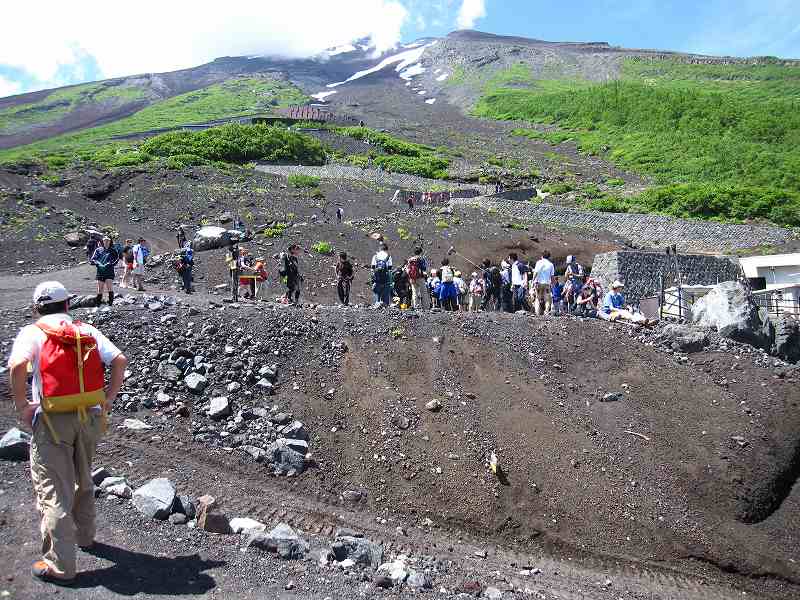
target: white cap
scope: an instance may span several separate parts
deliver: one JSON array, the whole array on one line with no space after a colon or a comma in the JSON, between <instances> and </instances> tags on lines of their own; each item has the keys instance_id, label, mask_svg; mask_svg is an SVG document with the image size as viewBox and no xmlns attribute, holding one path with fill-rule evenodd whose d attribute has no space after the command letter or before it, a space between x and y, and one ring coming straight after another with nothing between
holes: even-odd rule
<instances>
[{"instance_id":1,"label":"white cap","mask_svg":"<svg viewBox=\"0 0 800 600\"><path fill-rule=\"evenodd\" d=\"M574 255L569 255L568 257L567 255L566 261L567 263L571 263L574 262L575 258Z\"/></svg>"},{"instance_id":2,"label":"white cap","mask_svg":"<svg viewBox=\"0 0 800 600\"><path fill-rule=\"evenodd\" d=\"M33 300L34 304L47 304L59 302L66 302L69 298L69 294L65 287L60 282L54 281L46 281L37 285L33 294Z\"/></svg>"},{"instance_id":3,"label":"white cap","mask_svg":"<svg viewBox=\"0 0 800 600\"><path fill-rule=\"evenodd\" d=\"M624 288L625 287L623 283L620 280L616 279L611 286L612 289L620 288Z\"/></svg>"}]
</instances>

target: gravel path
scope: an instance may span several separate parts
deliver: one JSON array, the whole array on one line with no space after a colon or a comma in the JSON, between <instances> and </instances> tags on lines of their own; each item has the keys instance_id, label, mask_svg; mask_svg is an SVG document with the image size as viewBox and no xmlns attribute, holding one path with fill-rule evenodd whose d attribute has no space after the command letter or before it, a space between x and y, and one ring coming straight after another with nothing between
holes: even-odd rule
<instances>
[{"instance_id":1,"label":"gravel path","mask_svg":"<svg viewBox=\"0 0 800 600\"><path fill-rule=\"evenodd\" d=\"M491 193L491 186L481 185L425 178L413 175L398 173L392 173L375 169L368 169L339 165L313 166L287 166L262 164L256 166L256 170L271 174L286 176L294 174L301 174L325 179L354 180L383 185L399 187L405 189L426 191L435 186L451 190L469 188L478 190L483 194Z\"/></svg>"}]
</instances>

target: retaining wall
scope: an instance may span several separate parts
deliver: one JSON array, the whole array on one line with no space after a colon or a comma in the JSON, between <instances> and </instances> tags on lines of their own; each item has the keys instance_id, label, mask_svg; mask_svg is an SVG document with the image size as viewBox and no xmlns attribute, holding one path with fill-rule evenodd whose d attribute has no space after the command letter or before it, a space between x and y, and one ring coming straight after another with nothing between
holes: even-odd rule
<instances>
[{"instance_id":1,"label":"retaining wall","mask_svg":"<svg viewBox=\"0 0 800 600\"><path fill-rule=\"evenodd\" d=\"M619 278L625 285L625 296L628 301L635 304L643 297L659 294L662 274L669 277L674 273L673 258L664 253L632 251L616 251L596 255L593 262L591 275L602 282L605 290L609 290L614 280ZM678 261L682 284L714 285L723 281L737 280L739 273L738 261L732 258L703 255L679 255ZM672 285L671 279L666 285Z\"/></svg>"},{"instance_id":2,"label":"retaining wall","mask_svg":"<svg viewBox=\"0 0 800 600\"><path fill-rule=\"evenodd\" d=\"M466 206L475 205L517 218L537 221L548 225L608 232L639 248L662 249L669 245L676 244L680 252L693 252L726 254L736 250L766 245L779 245L798 238L793 230L770 226L725 224L703 221L694 221L647 214L609 213L577 209L541 203L505 201L495 201L482 197L468 200L455 199L450 204Z\"/></svg>"}]
</instances>

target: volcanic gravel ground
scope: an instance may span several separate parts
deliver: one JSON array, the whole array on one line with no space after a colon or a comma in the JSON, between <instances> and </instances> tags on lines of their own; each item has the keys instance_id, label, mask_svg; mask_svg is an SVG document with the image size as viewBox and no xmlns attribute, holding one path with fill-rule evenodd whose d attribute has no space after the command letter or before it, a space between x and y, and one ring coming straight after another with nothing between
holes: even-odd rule
<instances>
[{"instance_id":1,"label":"volcanic gravel ground","mask_svg":"<svg viewBox=\"0 0 800 600\"><path fill-rule=\"evenodd\" d=\"M737 344L686 357L658 347L654 333L599 322L496 314L405 313L329 307L294 309L275 305L211 307L200 294L192 302L158 311L120 306L109 312L81 314L107 332L129 354L131 374L96 462L126 476L136 485L166 474L183 493L216 495L229 516L252 516L270 525L286 520L324 544L340 525L354 527L387 544L387 554L404 553L428 563L435 585L452 593L470 579L485 585L531 587L547 598L655 598L734 597L728 585L764 597L795 598L798 573L792 558L796 548L795 492L758 524L746 524L736 519L761 490L787 474L796 440L797 373ZM141 590L157 597L182 584L210 590L209 573L220 593L274 592L289 597L347 597L372 585L310 563L277 563L273 557L238 553L236 536L223 537L144 520L124 503L101 501L101 541L152 556L200 555L211 562L205 575L194 560L154 567L175 574L160 586L134 575L122 580L93 571L86 583L101 598ZM235 412L252 405L292 413L310 432L311 468L296 478L277 478L236 447L201 413L210 396L230 379L245 384L240 393L228 393ZM37 597L24 572L37 547L25 466L2 462L3 520L13 578L6 586L20 597ZM201 397L158 378L151 352L187 346L210 356L216 366ZM275 396L260 393L227 366L220 348L233 345L248 363L279 365ZM8 309L3 313L5 350L26 313ZM176 399L172 405L147 409L130 401L153 397L161 389ZM115 426L132 416L155 426L144 432L119 431ZM141 574L149 570L147 557L116 556ZM530 564L542 571L533 587L517 573ZM491 449L499 455L501 474L495 477L484 464ZM13 423L9 403L2 403L2 426ZM619 402L601 402L606 392L622 392ZM173 411L180 401L191 409L187 417ZM424 405L438 398L442 410L432 413ZM86 568L106 566L106 562L83 558ZM297 590L281 590L291 578ZM217 330L199 335L208 324ZM160 319L169 310L176 318Z\"/></svg>"}]
</instances>

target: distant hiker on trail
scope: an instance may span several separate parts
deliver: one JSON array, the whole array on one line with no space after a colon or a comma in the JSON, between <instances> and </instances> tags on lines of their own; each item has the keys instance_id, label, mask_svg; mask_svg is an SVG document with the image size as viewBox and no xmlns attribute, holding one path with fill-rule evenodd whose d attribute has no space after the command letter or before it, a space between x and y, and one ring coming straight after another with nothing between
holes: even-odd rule
<instances>
[{"instance_id":1,"label":"distant hiker on trail","mask_svg":"<svg viewBox=\"0 0 800 600\"><path fill-rule=\"evenodd\" d=\"M354 278L354 271L353 266L345 252L339 253L339 259L336 265L337 287L337 292L340 303L344 306L349 306L350 299L351 285Z\"/></svg>"},{"instance_id":2,"label":"distant hiker on trail","mask_svg":"<svg viewBox=\"0 0 800 600\"><path fill-rule=\"evenodd\" d=\"M430 296L426 291L428 265L421 247L416 247L412 256L407 259L405 269L411 290L411 307L416 310L428 308Z\"/></svg>"},{"instance_id":3,"label":"distant hiker on trail","mask_svg":"<svg viewBox=\"0 0 800 600\"><path fill-rule=\"evenodd\" d=\"M375 305L387 306L391 305L392 290L391 273L393 266L391 257L388 252L388 244L382 243L379 250L373 257L371 262L372 274L372 289L375 301Z\"/></svg>"},{"instance_id":4,"label":"distant hiker on trail","mask_svg":"<svg viewBox=\"0 0 800 600\"><path fill-rule=\"evenodd\" d=\"M471 279L469 286L469 312L477 312L483 304L485 292L485 283L483 277L480 277L477 272L472 272Z\"/></svg>"},{"instance_id":5,"label":"distant hiker on trail","mask_svg":"<svg viewBox=\"0 0 800 600\"><path fill-rule=\"evenodd\" d=\"M553 264L550 260L550 253L547 251L543 251L540 260L535 264L534 269L533 278L535 286L535 304L536 314L540 316L551 311L552 307L552 294L551 289L552 281L555 275L555 268Z\"/></svg>"},{"instance_id":6,"label":"distant hiker on trail","mask_svg":"<svg viewBox=\"0 0 800 600\"><path fill-rule=\"evenodd\" d=\"M97 443L105 429L106 417L122 385L127 360L118 348L94 327L73 320L68 314L69 294L60 282L50 281L39 284L33 294L34 309L40 317L36 324L24 326L15 339L8 362L11 392L20 421L33 430L30 451L30 467L37 507L41 516L42 559L32 563L32 576L47 582L67 584L76 577L76 545L89 551L95 543L95 488L92 478L92 463ZM104 388L104 365L111 367L110 384ZM28 367L32 373L30 402L27 396Z\"/></svg>"},{"instance_id":7,"label":"distant hiker on trail","mask_svg":"<svg viewBox=\"0 0 800 600\"><path fill-rule=\"evenodd\" d=\"M508 261L511 266L512 307L513 312L520 310L526 310L528 306L527 298L528 280L528 268L523 262L519 260L517 253L511 252L508 257Z\"/></svg>"},{"instance_id":8,"label":"distant hiker on trail","mask_svg":"<svg viewBox=\"0 0 800 600\"><path fill-rule=\"evenodd\" d=\"M432 269L427 280L427 290L429 295L431 307L440 308L439 295L441 284L441 280L439 276L439 272L435 269Z\"/></svg>"},{"instance_id":9,"label":"distant hiker on trail","mask_svg":"<svg viewBox=\"0 0 800 600\"><path fill-rule=\"evenodd\" d=\"M231 240L224 259L229 272L229 285L233 301L238 301L239 276L240 252L238 244L233 240Z\"/></svg>"},{"instance_id":10,"label":"distant hiker on trail","mask_svg":"<svg viewBox=\"0 0 800 600\"><path fill-rule=\"evenodd\" d=\"M483 268L484 293L481 310L492 309L490 310L500 311L502 307L502 287L503 283L500 268L492 264L489 258L485 258L482 264Z\"/></svg>"},{"instance_id":11,"label":"distant hiker on trail","mask_svg":"<svg viewBox=\"0 0 800 600\"><path fill-rule=\"evenodd\" d=\"M108 305L112 306L114 299L113 284L115 276L115 266L119 260L119 256L116 251L112 246L111 237L105 236L102 241L102 245L96 248L89 262L96 267L97 292L96 297L97 306L101 305L103 292L107 290L108 296Z\"/></svg>"},{"instance_id":12,"label":"distant hiker on trail","mask_svg":"<svg viewBox=\"0 0 800 600\"><path fill-rule=\"evenodd\" d=\"M238 269L239 279L238 284L240 293L247 299L254 299L256 294L256 281L258 278L252 257L246 248L240 246Z\"/></svg>"},{"instance_id":13,"label":"distant hiker on trail","mask_svg":"<svg viewBox=\"0 0 800 600\"><path fill-rule=\"evenodd\" d=\"M100 245L100 241L94 233L90 233L85 247L86 255L87 260L91 260L95 250Z\"/></svg>"},{"instance_id":14,"label":"distant hiker on trail","mask_svg":"<svg viewBox=\"0 0 800 600\"><path fill-rule=\"evenodd\" d=\"M558 276L555 276L551 285L552 307L552 315L556 316L560 316L564 297L564 286L560 281Z\"/></svg>"},{"instance_id":15,"label":"distant hiker on trail","mask_svg":"<svg viewBox=\"0 0 800 600\"><path fill-rule=\"evenodd\" d=\"M266 300L266 292L268 288L268 274L266 270L266 262L264 257L256 257L254 266L256 277L256 289L255 298L258 300Z\"/></svg>"},{"instance_id":16,"label":"distant hiker on trail","mask_svg":"<svg viewBox=\"0 0 800 600\"><path fill-rule=\"evenodd\" d=\"M414 210L414 200L415 198L413 193L409 193L407 196L407 203L410 210Z\"/></svg>"},{"instance_id":17,"label":"distant hiker on trail","mask_svg":"<svg viewBox=\"0 0 800 600\"><path fill-rule=\"evenodd\" d=\"M133 246L132 250L134 262L132 271L133 275L134 283L138 291L145 291L143 285L145 264L150 253L150 250L144 238L139 238L138 242Z\"/></svg>"},{"instance_id":18,"label":"distant hiker on trail","mask_svg":"<svg viewBox=\"0 0 800 600\"><path fill-rule=\"evenodd\" d=\"M444 258L441 263L441 283L439 287L439 297L440 305L443 310L454 311L458 311L458 291L454 283L455 274L451 266L450 267L448 258Z\"/></svg>"},{"instance_id":19,"label":"distant hiker on trail","mask_svg":"<svg viewBox=\"0 0 800 600\"><path fill-rule=\"evenodd\" d=\"M178 226L176 230L176 239L178 248L183 248L187 241L186 235L183 226Z\"/></svg>"},{"instance_id":20,"label":"distant hiker on trail","mask_svg":"<svg viewBox=\"0 0 800 600\"><path fill-rule=\"evenodd\" d=\"M193 292L192 284L193 278L193 252L192 243L188 241L185 241L183 246L179 252L179 256L177 269L182 279L183 287L185 293L190 294Z\"/></svg>"},{"instance_id":21,"label":"distant hiker on trail","mask_svg":"<svg viewBox=\"0 0 800 600\"><path fill-rule=\"evenodd\" d=\"M344 212L342 207L341 206L337 207L336 212L337 223L340 225L342 224L343 216Z\"/></svg>"},{"instance_id":22,"label":"distant hiker on trail","mask_svg":"<svg viewBox=\"0 0 800 600\"><path fill-rule=\"evenodd\" d=\"M130 286L132 278L134 260L133 253L133 239L126 239L122 250L123 270L123 274L120 285L121 288L126 288Z\"/></svg>"},{"instance_id":23,"label":"distant hiker on trail","mask_svg":"<svg viewBox=\"0 0 800 600\"><path fill-rule=\"evenodd\" d=\"M282 262L282 268L279 273L281 277L285 279L287 291L283 299L284 303L291 303L298 306L301 293L302 283L304 279L300 272L299 257L303 252L299 244L291 244L286 252L280 254Z\"/></svg>"}]
</instances>

